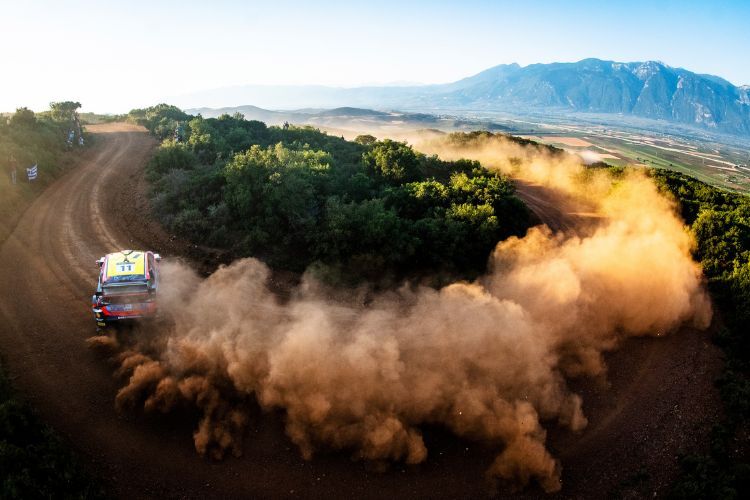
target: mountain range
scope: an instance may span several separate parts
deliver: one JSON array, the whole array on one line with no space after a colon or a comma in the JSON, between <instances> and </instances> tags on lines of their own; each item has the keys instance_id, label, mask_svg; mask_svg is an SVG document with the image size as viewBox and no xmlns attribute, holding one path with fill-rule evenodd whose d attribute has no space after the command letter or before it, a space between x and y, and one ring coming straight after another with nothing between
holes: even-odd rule
<instances>
[{"instance_id":1,"label":"mountain range","mask_svg":"<svg viewBox=\"0 0 750 500\"><path fill-rule=\"evenodd\" d=\"M611 114L614 121L620 115L672 122L715 132L750 137L750 86L736 86L717 76L700 74L654 61L624 63L594 59L585 59L574 63L533 64L523 67L517 64L499 65L453 83L432 85L342 88L318 86L242 86L203 92L175 99L184 107L185 102L211 106L233 106L250 103L278 109L354 106L385 110L395 109L438 113L464 111L483 112L506 112L521 115L529 113L575 114L580 113Z\"/></svg>"}]
</instances>

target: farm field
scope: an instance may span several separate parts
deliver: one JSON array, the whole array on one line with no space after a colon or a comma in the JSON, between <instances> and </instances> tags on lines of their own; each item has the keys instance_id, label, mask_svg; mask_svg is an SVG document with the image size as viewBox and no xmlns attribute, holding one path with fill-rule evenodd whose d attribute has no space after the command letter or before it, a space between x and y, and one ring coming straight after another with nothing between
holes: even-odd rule
<instances>
[{"instance_id":1,"label":"farm field","mask_svg":"<svg viewBox=\"0 0 750 500\"><path fill-rule=\"evenodd\" d=\"M618 166L644 166L668 169L688 174L708 183L737 192L750 192L750 149L745 149L735 146L700 140L651 132L619 130L602 126L560 125L541 125L537 134L520 136L557 147L579 155L586 161L590 163L601 161Z\"/></svg>"}]
</instances>

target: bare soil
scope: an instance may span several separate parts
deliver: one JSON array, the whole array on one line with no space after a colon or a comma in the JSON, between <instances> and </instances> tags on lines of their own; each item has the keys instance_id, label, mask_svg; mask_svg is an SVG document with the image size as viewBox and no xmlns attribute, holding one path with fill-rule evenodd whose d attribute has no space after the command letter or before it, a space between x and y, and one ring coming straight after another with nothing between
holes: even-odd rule
<instances>
[{"instance_id":1,"label":"bare soil","mask_svg":"<svg viewBox=\"0 0 750 500\"><path fill-rule=\"evenodd\" d=\"M349 497L377 498L398 497L477 498L491 494L483 474L497 450L488 445L459 440L441 428L424 428L430 456L421 466L391 465L385 469L353 461L343 453L321 454L305 462L284 433L284 414L255 411L245 442L243 457L216 462L197 456L190 437L197 416L189 412L169 415L120 414L113 408L118 386L106 358L88 348L85 340L95 333L88 301L96 282L96 259L109 250L130 247L150 248L169 256L182 255L196 260L208 269L222 258L171 236L149 218L144 167L157 143L142 129L128 124L105 124L88 127L98 139L85 159L45 191L25 213L0 250L0 350L16 385L54 428L69 439L109 485L113 496L122 498ZM629 340L608 357L610 370L605 380L572 381L582 395L590 426L579 434L552 428L547 442L563 465L563 489L555 498L635 497L662 495L677 471L677 456L703 446L707 428L718 419L719 403L713 382L723 363L719 352L710 342L708 333L686 329L664 337ZM552 212L550 223L562 230L576 224L541 188L531 187L520 192L543 221ZM532 487L520 493L500 488L498 496L545 497L541 490Z\"/></svg>"}]
</instances>

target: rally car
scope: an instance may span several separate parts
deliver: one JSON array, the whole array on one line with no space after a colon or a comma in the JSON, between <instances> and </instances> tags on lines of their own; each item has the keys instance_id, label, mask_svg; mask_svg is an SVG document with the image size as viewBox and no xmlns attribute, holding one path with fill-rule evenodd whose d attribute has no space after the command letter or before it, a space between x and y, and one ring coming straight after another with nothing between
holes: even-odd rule
<instances>
[{"instance_id":1,"label":"rally car","mask_svg":"<svg viewBox=\"0 0 750 500\"><path fill-rule=\"evenodd\" d=\"M100 269L96 291L92 298L92 307L95 317L96 323L99 328L124 320L129 320L154 316L157 311L156 295L159 284L159 273L157 264L161 259L160 255L151 251L129 250L122 251L108 254L96 261Z\"/></svg>"}]
</instances>

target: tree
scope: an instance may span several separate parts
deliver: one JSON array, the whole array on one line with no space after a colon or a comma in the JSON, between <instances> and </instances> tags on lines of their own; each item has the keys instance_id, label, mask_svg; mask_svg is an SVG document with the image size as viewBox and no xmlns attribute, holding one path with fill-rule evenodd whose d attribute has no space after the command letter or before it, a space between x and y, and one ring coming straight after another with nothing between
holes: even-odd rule
<instances>
[{"instance_id":1,"label":"tree","mask_svg":"<svg viewBox=\"0 0 750 500\"><path fill-rule=\"evenodd\" d=\"M76 110L80 108L81 104L79 102L67 101L62 102L51 102L50 104L51 116L54 121L61 122L72 122L74 119Z\"/></svg>"},{"instance_id":2,"label":"tree","mask_svg":"<svg viewBox=\"0 0 750 500\"><path fill-rule=\"evenodd\" d=\"M355 138L355 142L356 142L363 145L369 145L375 143L377 140L377 138L373 136L368 134L363 134L365 135L359 135Z\"/></svg>"},{"instance_id":3,"label":"tree","mask_svg":"<svg viewBox=\"0 0 750 500\"><path fill-rule=\"evenodd\" d=\"M385 179L399 183L407 182L415 180L419 177L419 168L420 156L409 146L405 143L387 139L383 141L375 144L370 151L366 152L363 156L363 160L366 166L371 170L379 174Z\"/></svg>"},{"instance_id":4,"label":"tree","mask_svg":"<svg viewBox=\"0 0 750 500\"><path fill-rule=\"evenodd\" d=\"M33 127L36 123L36 117L34 112L25 107L22 107L17 109L14 115L10 119L10 125L16 127L23 127L28 128Z\"/></svg>"}]
</instances>

